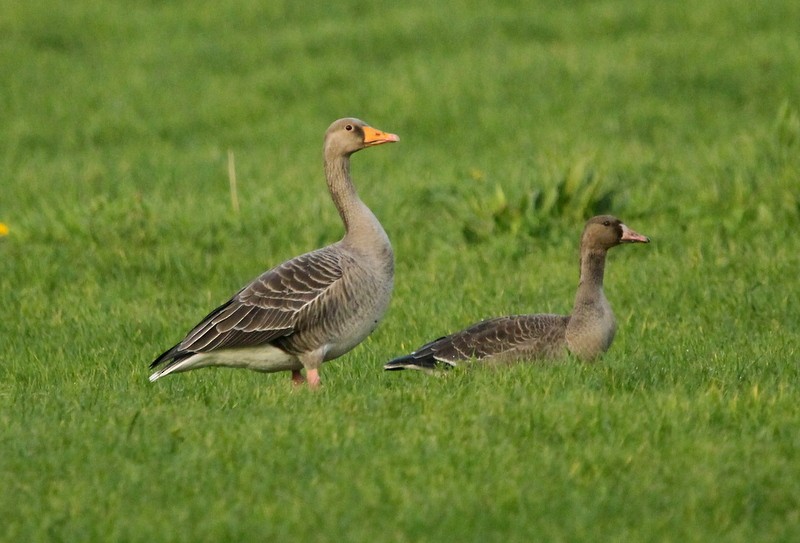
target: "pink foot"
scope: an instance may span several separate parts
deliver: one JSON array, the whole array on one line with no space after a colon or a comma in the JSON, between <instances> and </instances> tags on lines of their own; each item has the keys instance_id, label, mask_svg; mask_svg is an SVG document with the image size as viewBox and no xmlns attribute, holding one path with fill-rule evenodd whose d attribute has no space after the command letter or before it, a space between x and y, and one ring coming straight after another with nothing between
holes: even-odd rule
<instances>
[{"instance_id":1,"label":"pink foot","mask_svg":"<svg viewBox=\"0 0 800 543\"><path fill-rule=\"evenodd\" d=\"M299 370L293 370L291 378L294 386L301 386L306 383L306 379Z\"/></svg>"},{"instance_id":2,"label":"pink foot","mask_svg":"<svg viewBox=\"0 0 800 543\"><path fill-rule=\"evenodd\" d=\"M316 389L320 387L321 383L319 375L319 369L310 369L306 371L308 386L312 389Z\"/></svg>"}]
</instances>

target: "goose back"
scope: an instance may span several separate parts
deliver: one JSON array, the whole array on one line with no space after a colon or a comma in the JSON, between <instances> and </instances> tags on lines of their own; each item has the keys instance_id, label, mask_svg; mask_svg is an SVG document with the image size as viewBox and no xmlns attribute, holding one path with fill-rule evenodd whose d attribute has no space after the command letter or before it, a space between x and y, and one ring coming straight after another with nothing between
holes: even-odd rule
<instances>
[{"instance_id":1,"label":"goose back","mask_svg":"<svg viewBox=\"0 0 800 543\"><path fill-rule=\"evenodd\" d=\"M439 363L455 366L458 361L479 360L489 363L506 363L521 359L531 360L557 357L566 353L565 331L569 320L568 316L548 314L504 316L485 320L453 334L440 338L421 347L412 354L394 359L384 366L388 370L409 368L432 369Z\"/></svg>"}]
</instances>

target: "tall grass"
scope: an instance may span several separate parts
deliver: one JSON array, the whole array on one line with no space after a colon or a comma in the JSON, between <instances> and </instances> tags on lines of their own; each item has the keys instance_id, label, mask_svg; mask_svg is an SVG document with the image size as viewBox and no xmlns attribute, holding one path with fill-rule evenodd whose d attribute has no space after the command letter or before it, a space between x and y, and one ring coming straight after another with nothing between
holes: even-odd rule
<instances>
[{"instance_id":1,"label":"tall grass","mask_svg":"<svg viewBox=\"0 0 800 543\"><path fill-rule=\"evenodd\" d=\"M798 379L800 151L800 6L787 0L760 6L729 0L693 2L564 2L428 3L285 2L59 3L42 0L0 4L0 222L8 228L0 241L0 535L4 541L218 541L222 540L389 541L675 540L791 541L800 529ZM338 239L342 230L321 176L321 137L331 120L351 114L401 136L400 145L363 151L353 158L354 181L394 241L397 263L395 296L385 321L361 347L323 368L324 388L318 395L292 389L286 376L208 369L148 384L147 364L208 311L261 271L289 257ZM596 365L523 365L499 370L459 369L442 376L382 373L383 361L480 318L507 313L569 311L577 280L577 243L584 218L608 210L654 240L650 246L615 249L610 255L605 289L619 319L619 333L608 355ZM235 155L238 213L232 207L228 151Z\"/></svg>"}]
</instances>

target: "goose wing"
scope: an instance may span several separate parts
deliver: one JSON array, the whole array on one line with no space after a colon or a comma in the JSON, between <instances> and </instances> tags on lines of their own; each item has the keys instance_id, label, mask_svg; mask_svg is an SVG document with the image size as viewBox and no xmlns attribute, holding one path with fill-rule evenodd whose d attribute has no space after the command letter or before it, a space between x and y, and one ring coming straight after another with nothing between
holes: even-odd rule
<instances>
[{"instance_id":1,"label":"goose wing","mask_svg":"<svg viewBox=\"0 0 800 543\"><path fill-rule=\"evenodd\" d=\"M438 362L454 365L457 361L489 359L501 359L507 355L529 356L534 359L548 351L551 343L557 342L563 335L569 317L549 314L521 315L500 317L484 320L465 329L423 345L412 354L396 359L388 364L386 369L393 369L392 362L399 362L393 366L412 365L430 368Z\"/></svg>"},{"instance_id":2,"label":"goose wing","mask_svg":"<svg viewBox=\"0 0 800 543\"><path fill-rule=\"evenodd\" d=\"M328 247L292 259L264 273L242 289L229 300L215 309L190 331L182 341L158 357L150 366L154 367L166 360L183 358L194 353L233 348L258 346L292 334L304 325L304 317L310 308L343 277L343 268L336 252Z\"/></svg>"}]
</instances>

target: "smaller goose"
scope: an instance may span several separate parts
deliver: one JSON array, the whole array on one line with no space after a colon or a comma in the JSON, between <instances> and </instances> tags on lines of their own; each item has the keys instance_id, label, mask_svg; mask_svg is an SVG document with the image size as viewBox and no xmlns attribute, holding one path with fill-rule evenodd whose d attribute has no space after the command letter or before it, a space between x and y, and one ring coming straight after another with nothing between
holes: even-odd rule
<instances>
[{"instance_id":1,"label":"smaller goose","mask_svg":"<svg viewBox=\"0 0 800 543\"><path fill-rule=\"evenodd\" d=\"M494 318L482 321L460 331L426 344L411 354L393 359L384 366L385 370L418 369L425 370L434 369L439 363L454 367L460 361L478 360L488 362L514 362L539 359L558 359L570 353L582 360L593 360L610 347L616 331L615 318L603 291L603 282L606 254L609 249L623 243L649 243L649 238L633 231L614 216L604 215L594 217L587 222L581 238L580 255L580 279L572 314L567 316L551 314L519 315Z\"/></svg>"},{"instance_id":2,"label":"smaller goose","mask_svg":"<svg viewBox=\"0 0 800 543\"><path fill-rule=\"evenodd\" d=\"M357 119L346 118L335 121L328 129L324 141L324 169L330 194L345 227L345 235L340 241L289 260L265 272L208 315L177 344L160 355L150 365L151 370L160 366L149 378L153 381L170 374L211 366L237 367L263 372L292 371L292 382L315 388L320 385L319 370L322 363L340 356L354 348L375 329L388 307L393 285L394 264L392 247L379 221L358 196L350 178L350 155L364 148L399 141L398 136L378 130Z\"/></svg>"}]
</instances>

